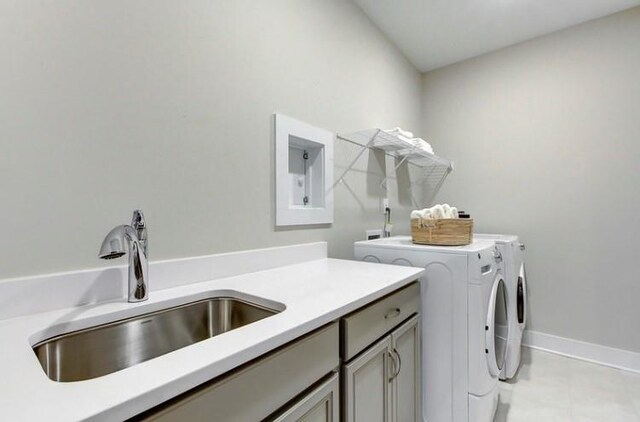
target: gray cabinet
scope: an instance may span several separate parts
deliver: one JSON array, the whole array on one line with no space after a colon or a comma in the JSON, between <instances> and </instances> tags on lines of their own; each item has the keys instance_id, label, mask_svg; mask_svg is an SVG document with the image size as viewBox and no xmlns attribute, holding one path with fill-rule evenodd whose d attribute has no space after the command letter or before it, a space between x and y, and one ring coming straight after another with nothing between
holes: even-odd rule
<instances>
[{"instance_id":1,"label":"gray cabinet","mask_svg":"<svg viewBox=\"0 0 640 422\"><path fill-rule=\"evenodd\" d=\"M344 386L344 413L346 422L418 422L420 418L420 334L419 313L414 315L380 340L343 366Z\"/></svg>"},{"instance_id":2,"label":"gray cabinet","mask_svg":"<svg viewBox=\"0 0 640 422\"><path fill-rule=\"evenodd\" d=\"M328 380L322 383L273 420L273 422L339 422L339 373L334 373Z\"/></svg>"}]
</instances>

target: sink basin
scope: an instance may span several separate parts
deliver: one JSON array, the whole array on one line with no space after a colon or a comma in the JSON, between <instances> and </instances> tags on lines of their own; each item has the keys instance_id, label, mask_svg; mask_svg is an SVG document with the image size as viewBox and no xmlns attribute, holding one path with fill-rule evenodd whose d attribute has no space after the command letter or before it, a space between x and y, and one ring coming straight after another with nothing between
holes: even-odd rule
<instances>
[{"instance_id":1,"label":"sink basin","mask_svg":"<svg viewBox=\"0 0 640 422\"><path fill-rule=\"evenodd\" d=\"M134 365L260 320L275 314L279 311L239 299L227 297L215 297L102 325L57 336L38 343L33 348L46 374L54 381L65 382L86 380L109 374Z\"/></svg>"}]
</instances>

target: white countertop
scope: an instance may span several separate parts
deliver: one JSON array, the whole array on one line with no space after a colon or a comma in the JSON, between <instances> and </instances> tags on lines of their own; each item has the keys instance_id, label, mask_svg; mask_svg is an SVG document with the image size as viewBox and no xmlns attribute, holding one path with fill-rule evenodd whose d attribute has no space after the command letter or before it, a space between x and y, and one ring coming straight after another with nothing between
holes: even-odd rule
<instances>
[{"instance_id":1,"label":"white countertop","mask_svg":"<svg viewBox=\"0 0 640 422\"><path fill-rule=\"evenodd\" d=\"M111 302L62 309L0 321L0 419L15 421L123 420L150 408L326 324L413 281L423 273L422 269L325 258L252 273L202 282L151 292L149 300L138 304L127 303L121 299ZM283 312L237 329L111 374L90 380L66 383L54 382L45 375L32 349L33 344L50 336L116 320L215 295L228 295L229 289L287 306Z\"/></svg>"}]
</instances>

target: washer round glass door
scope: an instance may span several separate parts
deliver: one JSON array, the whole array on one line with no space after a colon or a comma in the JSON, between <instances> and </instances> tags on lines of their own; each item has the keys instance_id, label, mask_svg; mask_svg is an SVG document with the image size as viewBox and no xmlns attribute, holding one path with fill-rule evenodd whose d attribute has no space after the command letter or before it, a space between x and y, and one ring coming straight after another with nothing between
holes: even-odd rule
<instances>
[{"instance_id":1,"label":"washer round glass door","mask_svg":"<svg viewBox=\"0 0 640 422\"><path fill-rule=\"evenodd\" d=\"M490 373L495 377L499 376L504 364L508 334L508 326L505 284L502 275L498 274L493 284L489 303L485 333L486 333L486 348L487 360Z\"/></svg>"}]
</instances>

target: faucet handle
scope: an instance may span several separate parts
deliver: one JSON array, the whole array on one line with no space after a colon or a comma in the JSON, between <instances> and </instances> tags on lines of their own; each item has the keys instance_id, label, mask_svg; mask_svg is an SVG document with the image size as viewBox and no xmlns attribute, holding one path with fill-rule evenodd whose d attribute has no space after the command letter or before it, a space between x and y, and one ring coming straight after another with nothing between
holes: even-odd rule
<instances>
[{"instance_id":1,"label":"faucet handle","mask_svg":"<svg viewBox=\"0 0 640 422\"><path fill-rule=\"evenodd\" d=\"M142 245L145 255L148 256L148 236L147 232L146 223L142 210L138 209L133 211L133 215L132 219L131 226L136 232L138 239L139 243Z\"/></svg>"},{"instance_id":2,"label":"faucet handle","mask_svg":"<svg viewBox=\"0 0 640 422\"><path fill-rule=\"evenodd\" d=\"M133 211L133 215L131 225L135 230L141 229L146 227L146 224L143 212L139 209Z\"/></svg>"}]
</instances>

